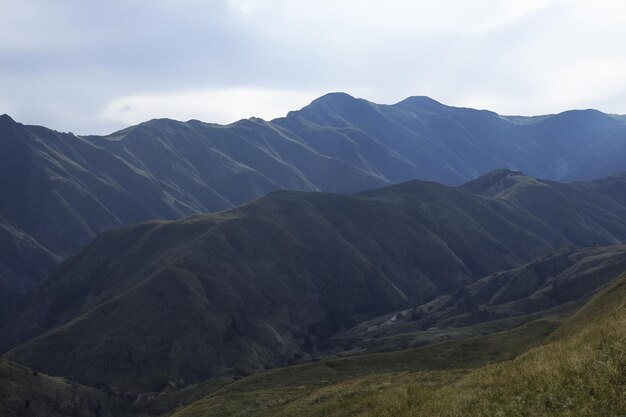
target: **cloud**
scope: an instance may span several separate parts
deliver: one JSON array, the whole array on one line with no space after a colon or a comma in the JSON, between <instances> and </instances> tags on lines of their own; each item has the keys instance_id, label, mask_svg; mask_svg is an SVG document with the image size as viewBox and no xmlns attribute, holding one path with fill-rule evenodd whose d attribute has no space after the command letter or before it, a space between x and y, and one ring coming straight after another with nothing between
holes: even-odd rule
<instances>
[{"instance_id":1,"label":"cloud","mask_svg":"<svg viewBox=\"0 0 626 417\"><path fill-rule=\"evenodd\" d=\"M227 0L227 4L235 11L244 15L249 15L267 6L269 2L262 0Z\"/></svg>"},{"instance_id":2,"label":"cloud","mask_svg":"<svg viewBox=\"0 0 626 417\"><path fill-rule=\"evenodd\" d=\"M127 125L138 123L149 119L166 117L182 120L195 119L215 122L225 124L253 116L268 120L285 115L288 111L302 107L326 92L320 91L313 92L248 88L221 89L205 89L169 94L146 94L134 95L118 98L109 103L100 118Z\"/></svg>"},{"instance_id":3,"label":"cloud","mask_svg":"<svg viewBox=\"0 0 626 417\"><path fill-rule=\"evenodd\" d=\"M560 111L572 107L599 106L601 110L626 114L624 71L626 28L622 21L626 11L626 3L618 0L529 0L521 3L504 0L443 0L435 2L400 0L218 0L209 2L198 0L113 0L106 2L28 0L24 2L0 0L0 69L1 112L9 111L16 119L80 133L106 133L148 117L199 118L208 121L227 121L253 115L273 117L309 102L312 94L341 90L378 102L391 103L410 95L428 95L445 103L493 109L503 113L531 114Z\"/></svg>"},{"instance_id":4,"label":"cloud","mask_svg":"<svg viewBox=\"0 0 626 417\"><path fill-rule=\"evenodd\" d=\"M448 0L435 2L421 1L394 1L382 2L378 0L345 0L341 1L325 0L310 1L270 0L232 0L228 3L239 5L233 8L246 10L244 14L255 14L282 24L270 27L280 32L286 24L291 33L307 33L312 29L322 29L320 34L327 32L336 33L343 30L349 31L358 26L360 35L367 37L387 36L391 34L413 35L420 34L471 34L484 33L511 22L549 5L551 0L528 0L524 2L512 2L504 0L474 0L470 2L462 0Z\"/></svg>"}]
</instances>

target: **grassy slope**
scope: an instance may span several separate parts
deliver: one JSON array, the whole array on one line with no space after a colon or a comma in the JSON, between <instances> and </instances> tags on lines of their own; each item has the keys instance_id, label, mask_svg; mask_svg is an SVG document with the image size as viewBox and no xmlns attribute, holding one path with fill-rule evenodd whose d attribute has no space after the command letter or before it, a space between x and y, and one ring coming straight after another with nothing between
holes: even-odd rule
<instances>
[{"instance_id":1,"label":"grassy slope","mask_svg":"<svg viewBox=\"0 0 626 417\"><path fill-rule=\"evenodd\" d=\"M308 358L302 356L329 348L323 344L337 332L386 313L418 305L437 296L451 292L488 273L517 266L549 251L578 241L568 241L560 231L542 227L539 213L533 218L509 203L434 183L412 182L352 196L318 193L279 192L236 209L215 214L197 216L174 222L151 222L104 233L83 251L64 263L54 278L41 287L26 310L5 333L0 348L7 348L40 334L7 354L9 358L47 373L62 375L88 385L119 388L127 392L158 391L172 384L181 387L211 378L288 365ZM609 242L626 236L626 226L607 229L592 222L594 210L579 210L566 227L581 231L583 237L609 235ZM555 207L572 207L577 202L557 192ZM613 215L626 220L626 209L617 205ZM542 230L540 235L528 232L529 227ZM544 214L551 219L552 209Z\"/></svg>"},{"instance_id":2,"label":"grassy slope","mask_svg":"<svg viewBox=\"0 0 626 417\"><path fill-rule=\"evenodd\" d=\"M173 223L154 223L132 226L103 235L78 256L66 262L55 279L38 294L13 330L20 333L39 325L50 332L13 352L13 359L50 373L61 374L89 385L118 383L134 389L157 388L171 380L192 384L225 371L219 367L258 368L259 364L275 367L286 365L285 359L294 355L311 334L321 337L374 316L419 303L473 278L460 259L474 259L473 269L489 272L521 263L516 257L527 260L551 247L493 210L485 199L457 190L425 182L403 185L394 202L389 195L347 196L282 192L230 212L191 218ZM450 250L462 233L470 243L470 250ZM429 209L448 215L440 223Z\"/></svg>"},{"instance_id":3,"label":"grassy slope","mask_svg":"<svg viewBox=\"0 0 626 417\"><path fill-rule=\"evenodd\" d=\"M4 291L21 293L33 287L37 281L60 263L61 258L43 247L29 235L7 223L0 217L0 293Z\"/></svg>"},{"instance_id":4,"label":"grassy slope","mask_svg":"<svg viewBox=\"0 0 626 417\"><path fill-rule=\"evenodd\" d=\"M424 305L397 313L391 313L363 323L334 337L343 350L342 356L371 352L397 350L418 347L438 341L444 341L499 331L514 327L547 314L555 314L548 309L567 309L571 312L581 307L597 291L620 275L626 268L626 244L606 247L586 248L566 248L552 253L516 269L495 273L467 286L456 293L442 296Z\"/></svg>"},{"instance_id":5,"label":"grassy slope","mask_svg":"<svg viewBox=\"0 0 626 417\"><path fill-rule=\"evenodd\" d=\"M449 383L463 376L472 368L488 363L510 359L542 340L562 322L559 316L538 319L511 330L403 351L365 355L340 359L329 360L259 373L236 382L179 411L176 417L225 416L333 416L354 415L371 407L368 398L380 392L394 391L411 382L417 376L427 384ZM443 369L455 369L447 372L437 371Z\"/></svg>"},{"instance_id":6,"label":"grassy slope","mask_svg":"<svg viewBox=\"0 0 626 417\"><path fill-rule=\"evenodd\" d=\"M535 322L507 332L410 351L351 359L357 361L371 361L385 371L359 375L346 373L343 378L323 380L308 369L322 370L327 364L306 365L310 368L278 370L243 380L179 411L175 417L192 417L225 415L266 416L377 416L599 416L620 415L626 412L626 325L623 319L626 308L626 275L595 297L541 344L512 360L493 364L472 370L466 369L494 359L508 359L501 354L486 359L484 342L491 343L503 352L515 346L508 356L524 350L532 339L543 334L529 330L541 322ZM417 370L409 365L417 362L405 361L405 372L386 372L384 358L393 357L399 359L410 352L419 356L422 352L433 368L437 368L438 358L445 358L454 369L442 370Z\"/></svg>"},{"instance_id":7,"label":"grassy slope","mask_svg":"<svg viewBox=\"0 0 626 417\"><path fill-rule=\"evenodd\" d=\"M98 390L71 382L63 378L53 377L39 373L16 363L0 359L0 416L4 417L21 416L35 416L58 417L80 416L84 417L99 416L118 416L123 415L122 409L116 405L107 395Z\"/></svg>"},{"instance_id":8,"label":"grassy slope","mask_svg":"<svg viewBox=\"0 0 626 417\"><path fill-rule=\"evenodd\" d=\"M471 373L455 383L436 390L423 389L419 384L408 385L393 395L381 400L379 406L369 414L378 416L405 415L456 416L543 416L600 416L621 415L626 412L626 325L623 319L626 308L626 275L598 295L549 338L544 345L533 349L513 361L487 367Z\"/></svg>"}]
</instances>

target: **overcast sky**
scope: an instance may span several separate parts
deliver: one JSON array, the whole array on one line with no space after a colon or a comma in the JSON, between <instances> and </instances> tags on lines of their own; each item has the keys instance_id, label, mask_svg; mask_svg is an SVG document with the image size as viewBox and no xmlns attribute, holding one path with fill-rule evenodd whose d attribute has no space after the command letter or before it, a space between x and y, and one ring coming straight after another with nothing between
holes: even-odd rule
<instances>
[{"instance_id":1,"label":"overcast sky","mask_svg":"<svg viewBox=\"0 0 626 417\"><path fill-rule=\"evenodd\" d=\"M426 95L446 104L489 109L505 114L544 114L575 108L594 108L613 113L626 114L626 0L523 0L426 0L119 0L97 1L74 0L0 0L0 113L7 113L19 121L77 133L106 133L155 117L227 123L253 115L270 119L299 108L328 91L343 91L375 102L391 104L411 95Z\"/></svg>"}]
</instances>

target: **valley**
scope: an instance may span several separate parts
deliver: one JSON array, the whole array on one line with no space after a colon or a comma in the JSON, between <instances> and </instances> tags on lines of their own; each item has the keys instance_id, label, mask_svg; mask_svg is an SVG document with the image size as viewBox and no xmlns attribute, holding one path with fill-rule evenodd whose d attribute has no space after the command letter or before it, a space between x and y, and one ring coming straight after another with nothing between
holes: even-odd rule
<instances>
[{"instance_id":1,"label":"valley","mask_svg":"<svg viewBox=\"0 0 626 417\"><path fill-rule=\"evenodd\" d=\"M602 291L569 319L539 325L544 319L507 332L467 339L464 343L447 343L417 350L363 357L311 365L306 369L289 368L281 371L269 372L234 383L179 411L175 416L308 416L395 416L400 415L475 416L498 415L523 416L528 414L561 416L572 415L604 416L617 414L624 410L624 352L624 323L621 319L624 307L626 280L622 277ZM503 352L518 356L513 359L501 356ZM491 348L491 357L481 357L490 351L485 345ZM399 366L388 366L396 360Z\"/></svg>"},{"instance_id":2,"label":"valley","mask_svg":"<svg viewBox=\"0 0 626 417\"><path fill-rule=\"evenodd\" d=\"M529 394L519 386L497 382L508 372L535 372L537 362L579 345L585 362L607 353L586 335L597 327L600 337L622 341L619 324L608 323L605 317L615 313L626 263L626 175L618 173L604 177L577 173L572 166L586 166L614 141L616 155L624 120L590 110L535 118L509 118L489 112L449 107L419 96L388 107L340 94L331 94L286 117L267 122L254 118L226 126L156 119L107 136L77 136L19 124L5 116L0 121L3 166L0 211L0 289L1 412L5 415L165 416L394 415L489 415L493 410L520 411L504 399L512 389L520 399ZM558 158L571 158L566 166L549 155L565 137L580 144ZM474 391L473 380L503 387L486 397ZM541 414L552 406L528 396L527 403ZM567 362L550 374L558 380L561 371L578 365ZM619 393L598 387L607 402ZM576 385L555 393L541 385L551 395L567 395ZM597 371L598 381L616 377ZM443 412L443 397L453 398ZM617 410L602 404L597 410ZM552 137L549 147L541 135Z\"/></svg>"},{"instance_id":3,"label":"valley","mask_svg":"<svg viewBox=\"0 0 626 417\"><path fill-rule=\"evenodd\" d=\"M370 1L262 0L0 1L0 417L626 417L626 48L626 1Z\"/></svg>"}]
</instances>

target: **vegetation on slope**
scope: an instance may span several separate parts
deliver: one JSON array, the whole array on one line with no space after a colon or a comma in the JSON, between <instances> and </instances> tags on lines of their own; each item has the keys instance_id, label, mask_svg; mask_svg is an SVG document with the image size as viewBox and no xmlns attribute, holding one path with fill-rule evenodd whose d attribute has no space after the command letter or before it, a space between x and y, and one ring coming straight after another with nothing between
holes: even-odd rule
<instances>
[{"instance_id":1,"label":"vegetation on slope","mask_svg":"<svg viewBox=\"0 0 626 417\"><path fill-rule=\"evenodd\" d=\"M282 390L272 383L273 377L259 374L256 382L243 380L224 389L179 411L176 417L206 417L222 415L271 416L299 415L304 417L325 416L399 417L406 416L464 417L469 416L586 416L617 416L626 413L626 322L622 319L626 313L626 275L597 295L539 345L511 360L487 365L474 370L463 367L481 364L470 360L456 369L393 373L376 372L339 381L329 379L317 385L303 385L295 376ZM463 348L446 356L454 366L460 352L471 357L473 351L465 340ZM297 375L297 368L273 371L285 375ZM518 339L510 331L504 341L515 345ZM302 381L311 380L304 371ZM484 347L475 352L484 353ZM403 355L399 352L390 355Z\"/></svg>"},{"instance_id":2,"label":"vegetation on slope","mask_svg":"<svg viewBox=\"0 0 626 417\"><path fill-rule=\"evenodd\" d=\"M3 223L0 216L0 293L4 292L21 293L33 288L46 274L61 262L61 258L45 248L30 236L7 223Z\"/></svg>"},{"instance_id":3,"label":"vegetation on slope","mask_svg":"<svg viewBox=\"0 0 626 417\"><path fill-rule=\"evenodd\" d=\"M342 354L357 354L366 351L396 350L402 348L417 347L444 338L459 338L514 327L537 316L578 308L598 290L621 274L626 268L626 244L604 247L582 248L566 248L555 251L520 267L491 274L452 293L443 295L425 304L401 311L389 313L362 323L334 337L343 350Z\"/></svg>"},{"instance_id":4,"label":"vegetation on slope","mask_svg":"<svg viewBox=\"0 0 626 417\"><path fill-rule=\"evenodd\" d=\"M38 126L25 126L2 114L0 119L0 224L10 225L55 255L65 257L80 249L101 232L130 223L158 218L173 219L196 213L226 209L280 189L350 193L415 179L439 181L448 184L459 184L502 166L514 167L534 176L557 179L567 176L576 179L590 178L587 172L611 174L625 170L622 139L626 128L624 120L594 111L575 111L537 118L507 118L488 111L449 107L425 97L412 97L394 105L380 105L338 93L321 97L302 109L270 122L254 118L223 126L196 121L152 120L106 136L80 136L57 132ZM32 287L46 276L50 269L38 274L21 272L34 258L25 255L5 278L17 288ZM45 261L48 255L43 250L38 255ZM610 165L605 164L606 157L613 159Z\"/></svg>"},{"instance_id":5,"label":"vegetation on slope","mask_svg":"<svg viewBox=\"0 0 626 417\"><path fill-rule=\"evenodd\" d=\"M125 410L119 404L104 393L95 389L71 382L63 378L53 377L37 372L18 364L0 358L0 416L5 417L38 417L42 416L51 417L109 417L126 415Z\"/></svg>"},{"instance_id":6,"label":"vegetation on slope","mask_svg":"<svg viewBox=\"0 0 626 417\"><path fill-rule=\"evenodd\" d=\"M558 330L541 346L534 348L512 361L489 366L470 373L456 382L437 389L426 389L417 382L403 387L392 395L378 397L375 408L364 415L379 416L484 416L622 416L626 411L626 323L623 318L626 313L626 275L600 293Z\"/></svg>"},{"instance_id":7,"label":"vegetation on slope","mask_svg":"<svg viewBox=\"0 0 626 417\"><path fill-rule=\"evenodd\" d=\"M329 337L375 317L421 304L443 294L451 293L489 273L518 266L557 247L590 240L608 243L626 237L626 225L609 227L594 220L597 210L626 220L626 208L602 200L597 203L554 190L553 208L529 215L526 209L501 198L491 198L435 183L412 182L350 196L320 193L280 192L232 210L170 222L151 222L106 232L83 251L64 263L53 278L40 288L18 319L6 327L0 344L5 350L31 338L8 353L8 357L48 373L64 375L81 383L136 392L182 386L225 375L236 375L306 360L327 349ZM541 226L552 223L554 208L576 205L575 216L566 217L565 230ZM570 229L580 230L576 235L564 235ZM550 183L539 188L551 190Z\"/></svg>"},{"instance_id":8,"label":"vegetation on slope","mask_svg":"<svg viewBox=\"0 0 626 417\"><path fill-rule=\"evenodd\" d=\"M550 316L533 321L514 329L457 341L446 342L415 349L384 353L372 354L322 361L259 373L233 383L178 411L175 417L262 416L354 416L372 409L368 398L381 392L393 392L404 384L410 384L417 374L422 382L428 384L442 384L456 380L469 372L471 368L494 362L510 359L542 340L561 323L562 317Z\"/></svg>"},{"instance_id":9,"label":"vegetation on slope","mask_svg":"<svg viewBox=\"0 0 626 417\"><path fill-rule=\"evenodd\" d=\"M285 365L318 348L316 344L339 330L385 313L414 306L454 290L490 272L517 266L557 247L573 243L553 228L538 234L527 231L541 224L542 213L529 217L526 212L504 202L433 183L413 182L351 196L317 193L280 192L230 211L172 222L143 223L106 233L81 253L67 261L33 298L22 316L6 330L6 339L0 342L6 348L37 335L42 336L10 353L10 357L49 373L65 375L78 382L96 385L116 383L135 389L159 389L173 381L183 385L228 372L249 372L260 367ZM626 235L626 225L608 230L592 221L593 209L581 210L568 227L580 229L583 237L590 235L610 241ZM615 206L613 215L626 217L626 209ZM124 358L117 368L111 365L111 357ZM565 196L556 201L563 205L576 203Z\"/></svg>"}]
</instances>

